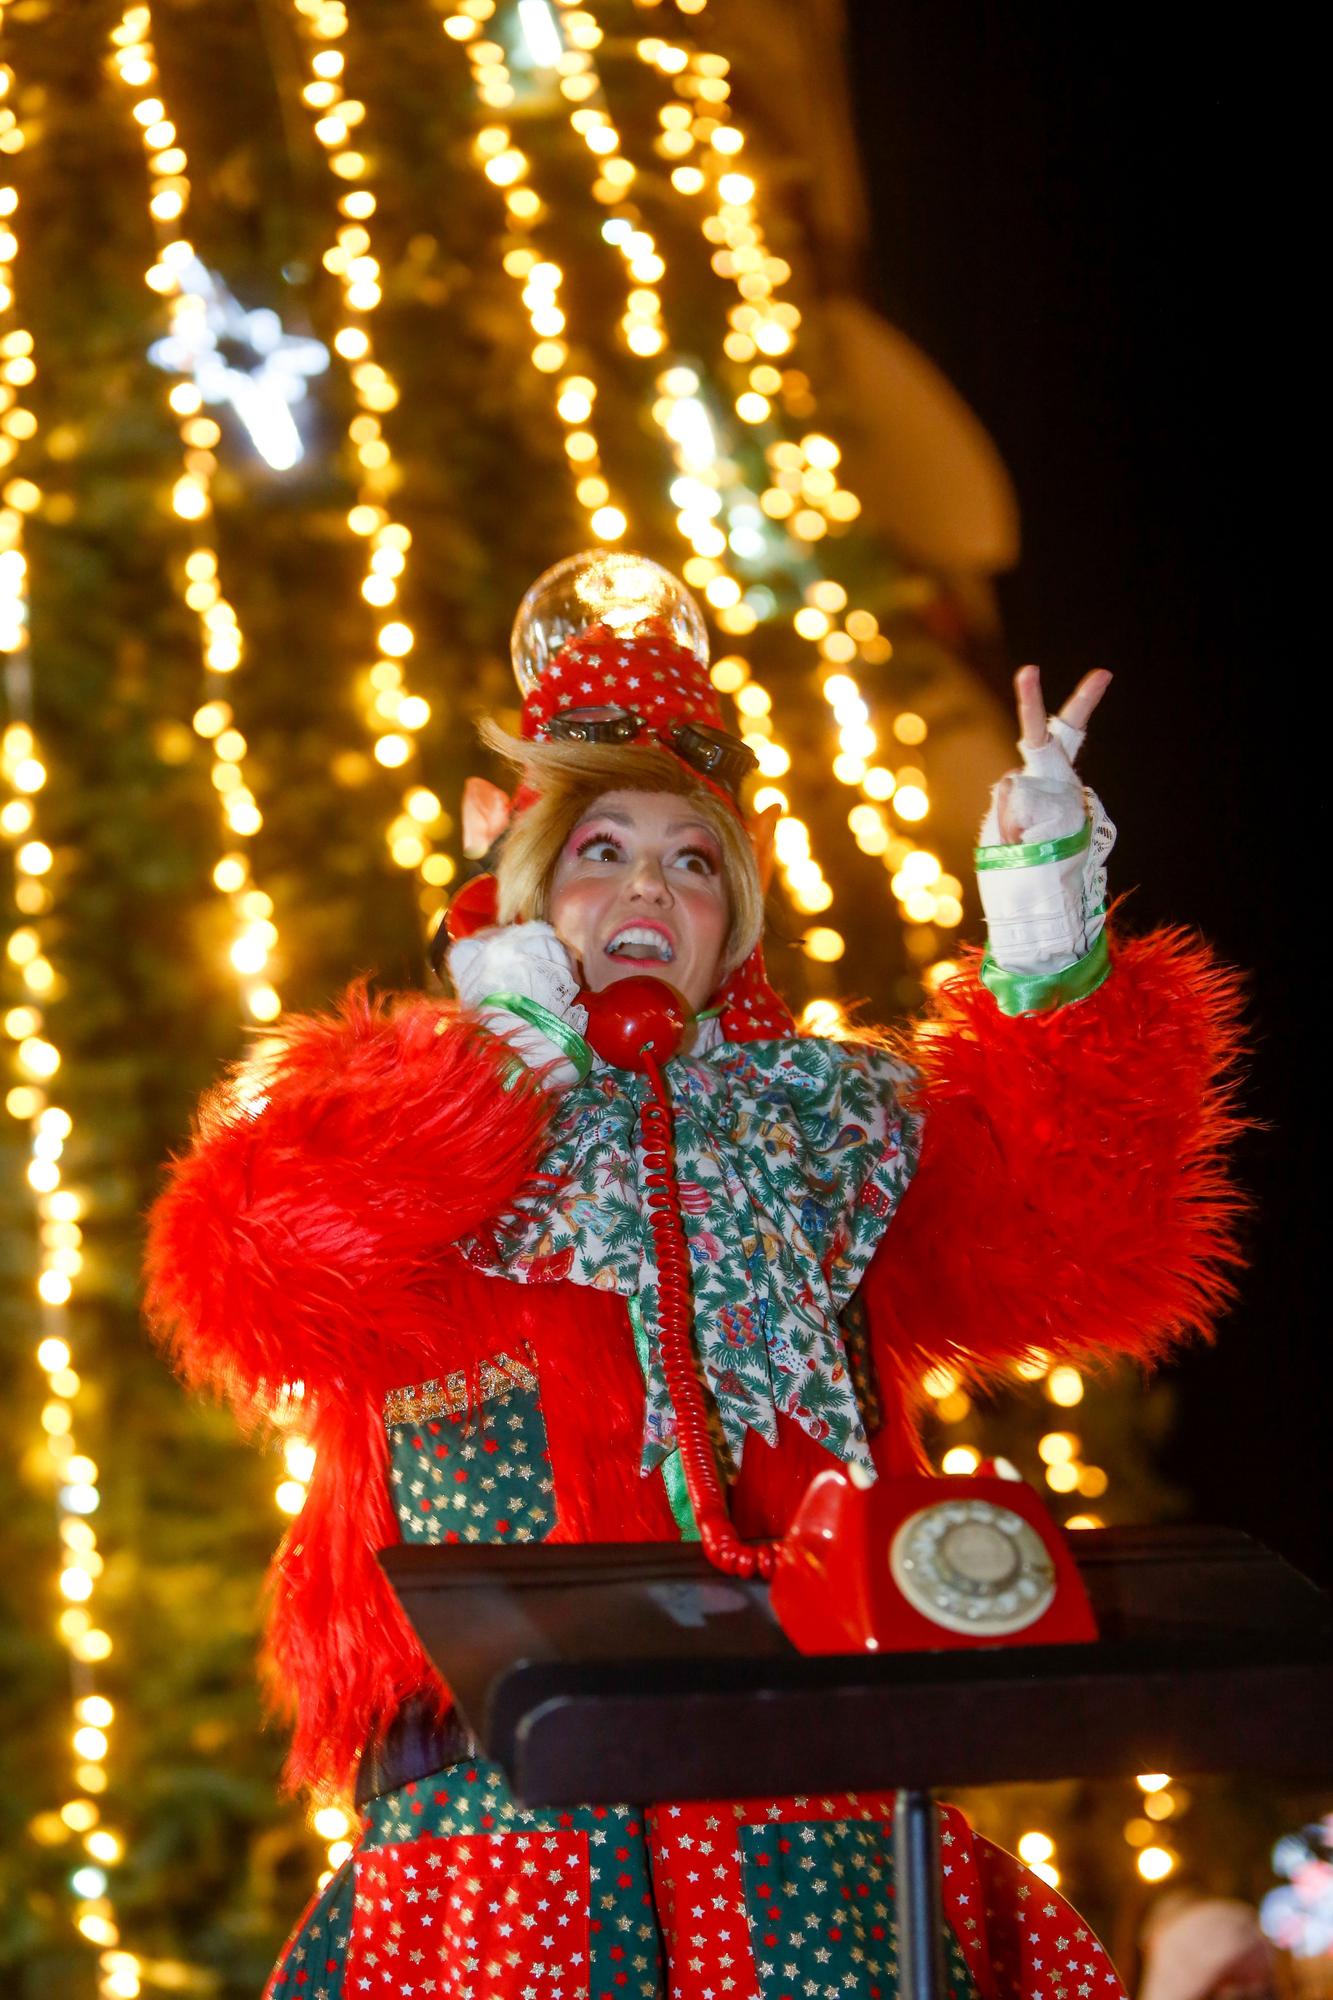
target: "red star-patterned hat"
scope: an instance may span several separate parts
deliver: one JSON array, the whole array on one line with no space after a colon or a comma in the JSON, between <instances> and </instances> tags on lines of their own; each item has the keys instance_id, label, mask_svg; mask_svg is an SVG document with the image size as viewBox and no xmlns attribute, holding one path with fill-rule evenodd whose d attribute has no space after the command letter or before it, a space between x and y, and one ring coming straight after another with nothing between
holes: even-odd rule
<instances>
[{"instance_id":1,"label":"red star-patterned hat","mask_svg":"<svg viewBox=\"0 0 1333 2000\"><path fill-rule=\"evenodd\" d=\"M707 631L696 602L681 583L658 565L638 556L602 551L569 558L542 575L526 595L515 622L512 644L515 671L523 697L522 734L531 739L618 743L655 743L670 751L734 806L741 779L754 767L751 752L727 730L709 672Z\"/></svg>"},{"instance_id":2,"label":"red star-patterned hat","mask_svg":"<svg viewBox=\"0 0 1333 2000\"><path fill-rule=\"evenodd\" d=\"M618 708L638 714L648 732L666 731L672 722L684 721L722 730L724 717L705 662L677 640L662 617L650 615L628 632L599 622L570 637L551 661L542 678L523 699L522 735L533 740L548 736L553 717L584 708Z\"/></svg>"},{"instance_id":3,"label":"red star-patterned hat","mask_svg":"<svg viewBox=\"0 0 1333 2000\"><path fill-rule=\"evenodd\" d=\"M523 597L512 633L513 665L523 699L522 735L531 741L571 735L583 710L599 728L615 717L627 718L625 742L663 746L739 814L724 768L709 769L709 742L693 732L725 733L723 713L709 674L707 630L699 607L685 586L661 566L639 555L614 551L591 551L565 559L543 574ZM729 1040L772 1038L793 1033L792 1014L768 982L759 946L726 980L711 1003L721 1009L721 1029ZM520 811L525 801L522 787L513 802Z\"/></svg>"}]
</instances>

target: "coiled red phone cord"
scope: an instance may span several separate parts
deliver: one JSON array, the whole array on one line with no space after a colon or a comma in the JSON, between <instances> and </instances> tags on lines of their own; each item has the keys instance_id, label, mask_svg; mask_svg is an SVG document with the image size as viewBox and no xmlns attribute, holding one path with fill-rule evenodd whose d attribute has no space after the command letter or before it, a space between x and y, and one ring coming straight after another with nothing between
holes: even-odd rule
<instances>
[{"instance_id":1,"label":"coiled red phone cord","mask_svg":"<svg viewBox=\"0 0 1333 2000\"><path fill-rule=\"evenodd\" d=\"M703 1391L696 1370L692 1337L690 1258L680 1214L674 1157L674 1124L668 1087L656 1060L645 1052L641 1060L652 1094L641 1109L639 1122L644 1146L648 1216L658 1267L660 1348L664 1373L676 1416L677 1445L704 1552L713 1566L732 1575L771 1577L778 1545L774 1542L751 1544L742 1540L730 1520L710 1436Z\"/></svg>"}]
</instances>

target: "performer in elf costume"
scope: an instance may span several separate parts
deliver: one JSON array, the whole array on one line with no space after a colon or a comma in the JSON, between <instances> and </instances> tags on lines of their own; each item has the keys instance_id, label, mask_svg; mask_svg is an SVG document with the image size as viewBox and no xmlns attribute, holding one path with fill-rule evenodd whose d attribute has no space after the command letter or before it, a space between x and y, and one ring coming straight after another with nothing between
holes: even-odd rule
<instances>
[{"instance_id":1,"label":"performer in elf costume","mask_svg":"<svg viewBox=\"0 0 1333 2000\"><path fill-rule=\"evenodd\" d=\"M629 975L659 975L683 996L690 1025L682 1052L667 1064L696 1370L709 1395L730 1524L743 1540L781 1535L815 1474L834 1463L889 1477L927 1470L914 1424L923 1372L942 1362L983 1380L1029 1354L1153 1358L1212 1318L1226 1293L1234 1206L1218 1154L1232 1127L1224 1079L1235 1050L1235 989L1198 944L1178 932L1111 941L1105 921L1105 863L1114 832L1072 764L1108 675L1089 674L1058 717L1047 718L1035 668L1018 676L1022 766L997 786L977 854L990 949L938 995L929 1032L913 1044L803 1036L765 978L760 947L764 822L748 827L735 796L750 756L722 727L700 615L684 588L639 557L575 557L533 586L516 626L523 740L486 733L522 772L514 800L473 783L468 806L494 846L491 920L449 948L456 1002L351 991L333 1016L298 1019L209 1096L151 1220L148 1299L153 1326L189 1382L226 1392L246 1419L265 1417L299 1384L317 1469L274 1564L266 1666L275 1698L295 1718L289 1781L359 1802L356 1851L305 1913L268 1987L275 2000L437 1996L449 2000L891 2000L897 1989L888 1796L862 1795L524 1811L472 1746L375 1561L391 1543L676 1541L696 1534L660 1339L663 1304L640 1117L650 1080L591 1054L586 1004ZM1122 1991L1100 1945L1054 1890L945 1811L943 1903L953 1991L1001 2000Z\"/></svg>"}]
</instances>

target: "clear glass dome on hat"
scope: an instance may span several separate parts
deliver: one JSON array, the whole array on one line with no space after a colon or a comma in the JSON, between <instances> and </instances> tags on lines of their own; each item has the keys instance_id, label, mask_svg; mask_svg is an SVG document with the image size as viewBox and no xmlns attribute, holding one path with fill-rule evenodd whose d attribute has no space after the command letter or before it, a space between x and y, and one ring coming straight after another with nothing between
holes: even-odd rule
<instances>
[{"instance_id":1,"label":"clear glass dome on hat","mask_svg":"<svg viewBox=\"0 0 1333 2000\"><path fill-rule=\"evenodd\" d=\"M540 684L548 664L571 638L599 623L628 638L651 622L706 665L709 654L707 631L699 606L685 585L663 567L637 553L594 549L563 559L538 578L521 601L511 636L512 659L519 688L525 697Z\"/></svg>"}]
</instances>

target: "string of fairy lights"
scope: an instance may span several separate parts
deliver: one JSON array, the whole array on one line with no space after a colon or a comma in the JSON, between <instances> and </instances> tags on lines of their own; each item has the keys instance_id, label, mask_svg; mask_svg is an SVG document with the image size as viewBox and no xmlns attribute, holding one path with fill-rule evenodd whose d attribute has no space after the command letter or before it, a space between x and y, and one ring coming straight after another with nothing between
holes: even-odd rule
<instances>
[{"instance_id":1,"label":"string of fairy lights","mask_svg":"<svg viewBox=\"0 0 1333 2000\"><path fill-rule=\"evenodd\" d=\"M454 877L456 863L436 842L449 826L438 796L420 781L416 733L430 720L429 702L408 683L406 661L415 642L414 630L400 617L387 615L405 587L412 541L410 528L393 517L387 502L401 480L382 418L400 403L400 387L375 354L373 316L383 297L373 231L377 205L368 157L355 138L365 116L365 104L347 88L346 9L338 0L293 0L309 65L300 98L331 177L338 220L321 261L342 286L343 320L331 340L357 406L348 426L348 444L357 468L358 491L347 516L347 531L365 551L360 595L371 612L382 615L375 634L377 656L361 677L358 691L378 764L403 774L400 808L385 830L389 852L396 865L419 873L423 914L430 925L439 919L441 892ZM315 1449L298 1432L284 1441L285 1477L276 1490L277 1504L289 1516L301 1512L315 1464ZM323 1883L351 1852L352 1817L346 1807L329 1801L312 1810L310 1826L327 1843Z\"/></svg>"},{"instance_id":2,"label":"string of fairy lights","mask_svg":"<svg viewBox=\"0 0 1333 2000\"><path fill-rule=\"evenodd\" d=\"M6 1090L6 1111L29 1132L27 1174L40 1252L35 1288L40 1333L34 1359L46 1382L35 1461L53 1489L59 1548L57 1633L68 1654L71 1692L71 1783L63 1805L38 1813L29 1830L38 1844L55 1847L77 1841L83 1853L68 1874L76 1930L100 1952L99 1992L109 2000L132 2000L139 1991L139 1961L121 1947L112 1881L125 1852L124 1836L102 1817L115 1708L98 1687L97 1669L113 1652L112 1636L95 1620L96 1597L104 1566L93 1519L100 1505L99 1468L76 1441L82 1380L75 1366L76 1332L69 1308L83 1264L84 1197L63 1184L62 1157L75 1121L54 1094L62 1059L46 1016L46 1004L60 997L64 983L46 948L62 872L55 852L41 836L37 810L48 776L35 725L28 619L27 518L42 504L41 486L14 464L39 427L25 395L37 377L33 335L18 319L14 278L21 193L5 176L0 185L0 505L0 646L8 720L0 742L0 827L12 848L14 922L6 927L5 958L22 982L24 998L3 1016L18 1079ZM25 145L12 67L0 63L0 157L11 158Z\"/></svg>"},{"instance_id":3,"label":"string of fairy lights","mask_svg":"<svg viewBox=\"0 0 1333 2000\"><path fill-rule=\"evenodd\" d=\"M614 499L604 471L595 420L598 385L589 374L563 374L570 350L563 336L568 320L558 301L565 274L557 263L541 256L531 244L519 242L504 249L503 269L517 284L535 341L529 355L533 367L551 382L555 413L565 427L563 446L579 507L586 513L589 539L610 545L624 538L629 526L627 512ZM507 126L487 125L477 136L474 149L487 179L502 191L509 217L524 230L531 227L544 211L528 181L529 161L511 142ZM490 45L469 43L467 49L479 98L484 87L475 81L478 72L492 78L497 65L478 63L478 52Z\"/></svg>"},{"instance_id":4,"label":"string of fairy lights","mask_svg":"<svg viewBox=\"0 0 1333 2000\"><path fill-rule=\"evenodd\" d=\"M417 875L423 922L432 931L442 913L442 892L456 874L456 860L443 844L452 824L438 796L422 781L418 734L431 718L430 702L409 683L407 661L417 640L413 626L393 609L406 587L412 534L387 504L401 483L401 472L381 419L400 404L400 386L375 355L373 321L383 295L373 233L377 204L370 159L357 140L367 107L349 88L345 39L349 19L343 0L292 0L308 58L308 76L300 92L335 193L337 220L334 237L323 252L323 265L342 285L343 320L332 339L357 407L348 427L348 441L357 470L358 492L347 517L347 530L365 550L360 596L376 619L374 661L358 676L358 692L376 763L402 780L399 808L386 827L387 849L394 864Z\"/></svg>"},{"instance_id":5,"label":"string of fairy lights","mask_svg":"<svg viewBox=\"0 0 1333 2000\"><path fill-rule=\"evenodd\" d=\"M1187 1811L1192 1801L1188 1790L1165 1773L1140 1773L1134 1781L1138 1794L1135 1810L1123 1826L1123 1837L1134 1855L1136 1870L1145 1882L1157 1884L1171 1875L1178 1864L1178 1852L1168 1843L1169 1823ZM1042 1829L1025 1830L1016 1841L1016 1851L1032 1872L1056 1888L1061 1880L1054 1838Z\"/></svg>"},{"instance_id":6,"label":"string of fairy lights","mask_svg":"<svg viewBox=\"0 0 1333 2000\"><path fill-rule=\"evenodd\" d=\"M228 959L238 981L243 1009L251 1023L277 1020L283 1003L268 973L280 944L272 898L256 883L248 845L264 821L247 768L248 742L234 721L233 681L246 653L237 611L223 589L213 522L213 485L218 466L219 423L204 410L201 389L191 376L179 374L166 394L180 441L180 469L171 489L171 509L190 532L190 546L173 575L181 600L195 621L200 644L202 683L193 729L209 746L222 840L212 879L232 921ZM188 157L166 103L153 47L151 7L130 5L111 32L110 69L125 93L146 160L149 213L158 253L143 279L149 291L166 305L173 337L187 354L197 343L210 306L205 274L184 231L191 192Z\"/></svg>"},{"instance_id":7,"label":"string of fairy lights","mask_svg":"<svg viewBox=\"0 0 1333 2000\"><path fill-rule=\"evenodd\" d=\"M247 652L236 608L224 592L213 520L213 488L222 428L204 409L202 389L189 373L176 372L166 395L182 447L180 469L171 489L171 508L190 532L190 544L173 577L182 602L195 620L200 649L201 688L192 719L194 732L211 748L211 780L218 804L220 847L211 878L232 920L227 962L236 977L244 1016L253 1025L277 1021L283 1006L271 969L281 950L273 898L257 882L249 845L264 823L247 764L249 744L235 722L234 681ZM152 40L152 9L143 4L128 7L110 34L110 68L124 91L146 156L149 217L157 243L157 259L145 274L145 285L168 308L172 357L184 363L205 344L200 337L211 310L210 277L183 231L190 201L189 160L175 121L169 115ZM313 1451L294 1428L284 1438L285 1475L276 1490L279 1507L297 1512L313 1467Z\"/></svg>"}]
</instances>

